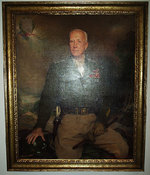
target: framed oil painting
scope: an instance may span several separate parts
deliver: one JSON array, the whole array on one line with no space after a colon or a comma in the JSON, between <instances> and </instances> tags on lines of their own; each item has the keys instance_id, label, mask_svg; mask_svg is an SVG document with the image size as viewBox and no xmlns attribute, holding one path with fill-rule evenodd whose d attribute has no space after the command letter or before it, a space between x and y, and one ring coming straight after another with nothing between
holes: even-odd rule
<instances>
[{"instance_id":1,"label":"framed oil painting","mask_svg":"<svg viewBox=\"0 0 150 175\"><path fill-rule=\"evenodd\" d=\"M125 171L130 170L135 171L144 169L145 124L146 98L146 79L147 57L147 2L34 2L3 2L3 9L4 62L5 85L6 129L7 127L7 164L8 170L33 171L72 170L97 170L95 171L117 170Z\"/></svg>"}]
</instances>

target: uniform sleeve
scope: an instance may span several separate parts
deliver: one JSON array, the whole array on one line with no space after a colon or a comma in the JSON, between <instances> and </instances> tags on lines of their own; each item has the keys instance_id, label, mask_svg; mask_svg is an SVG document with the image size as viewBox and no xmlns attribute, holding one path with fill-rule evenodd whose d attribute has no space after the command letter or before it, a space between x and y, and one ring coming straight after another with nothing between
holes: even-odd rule
<instances>
[{"instance_id":1,"label":"uniform sleeve","mask_svg":"<svg viewBox=\"0 0 150 175\"><path fill-rule=\"evenodd\" d=\"M107 117L112 111L112 106L114 98L113 99L114 89L114 72L110 69L112 69L112 64L109 64L105 61L104 61L99 65L100 75L100 81L99 90L100 94L99 99L99 105L98 103L99 109L97 111L97 120L105 125L107 124Z\"/></svg>"},{"instance_id":2,"label":"uniform sleeve","mask_svg":"<svg viewBox=\"0 0 150 175\"><path fill-rule=\"evenodd\" d=\"M40 101L38 115L38 119L37 123L35 127L37 128L38 127L44 129L46 124L50 117L52 112L56 105L57 95L58 85L58 81L55 69L54 65L53 67L52 65L49 69L46 80L45 85L42 92Z\"/></svg>"}]
</instances>

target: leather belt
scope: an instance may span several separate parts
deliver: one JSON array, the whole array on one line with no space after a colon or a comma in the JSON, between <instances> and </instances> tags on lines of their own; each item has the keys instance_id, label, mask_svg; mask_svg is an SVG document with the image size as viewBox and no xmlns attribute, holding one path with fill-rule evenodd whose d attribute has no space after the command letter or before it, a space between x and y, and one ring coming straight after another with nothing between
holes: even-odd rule
<instances>
[{"instance_id":1,"label":"leather belt","mask_svg":"<svg viewBox=\"0 0 150 175\"><path fill-rule=\"evenodd\" d=\"M72 114L81 115L85 115L90 113L94 113L94 111L89 108L83 108L85 107L81 108L83 107L79 107L77 108L67 108L63 109L63 114Z\"/></svg>"}]
</instances>

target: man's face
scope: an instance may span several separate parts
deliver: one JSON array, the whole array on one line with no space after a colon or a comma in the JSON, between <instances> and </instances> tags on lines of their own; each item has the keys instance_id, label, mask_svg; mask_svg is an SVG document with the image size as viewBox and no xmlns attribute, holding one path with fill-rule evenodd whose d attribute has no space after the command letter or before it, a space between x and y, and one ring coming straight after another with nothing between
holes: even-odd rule
<instances>
[{"instance_id":1,"label":"man's face","mask_svg":"<svg viewBox=\"0 0 150 175\"><path fill-rule=\"evenodd\" d=\"M72 31L70 34L70 44L69 42L71 54L75 57L79 57L83 55L85 50L86 50L88 46L88 41L87 43L85 35L82 31L78 31L79 30L75 31Z\"/></svg>"}]
</instances>

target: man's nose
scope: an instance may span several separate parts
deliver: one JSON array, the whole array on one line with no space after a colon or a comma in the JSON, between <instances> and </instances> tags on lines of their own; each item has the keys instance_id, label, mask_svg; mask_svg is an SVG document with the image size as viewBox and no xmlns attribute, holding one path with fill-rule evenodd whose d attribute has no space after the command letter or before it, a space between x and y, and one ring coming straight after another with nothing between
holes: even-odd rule
<instances>
[{"instance_id":1,"label":"man's nose","mask_svg":"<svg viewBox=\"0 0 150 175\"><path fill-rule=\"evenodd\" d=\"M74 42L73 47L76 48L77 46L77 42Z\"/></svg>"}]
</instances>

